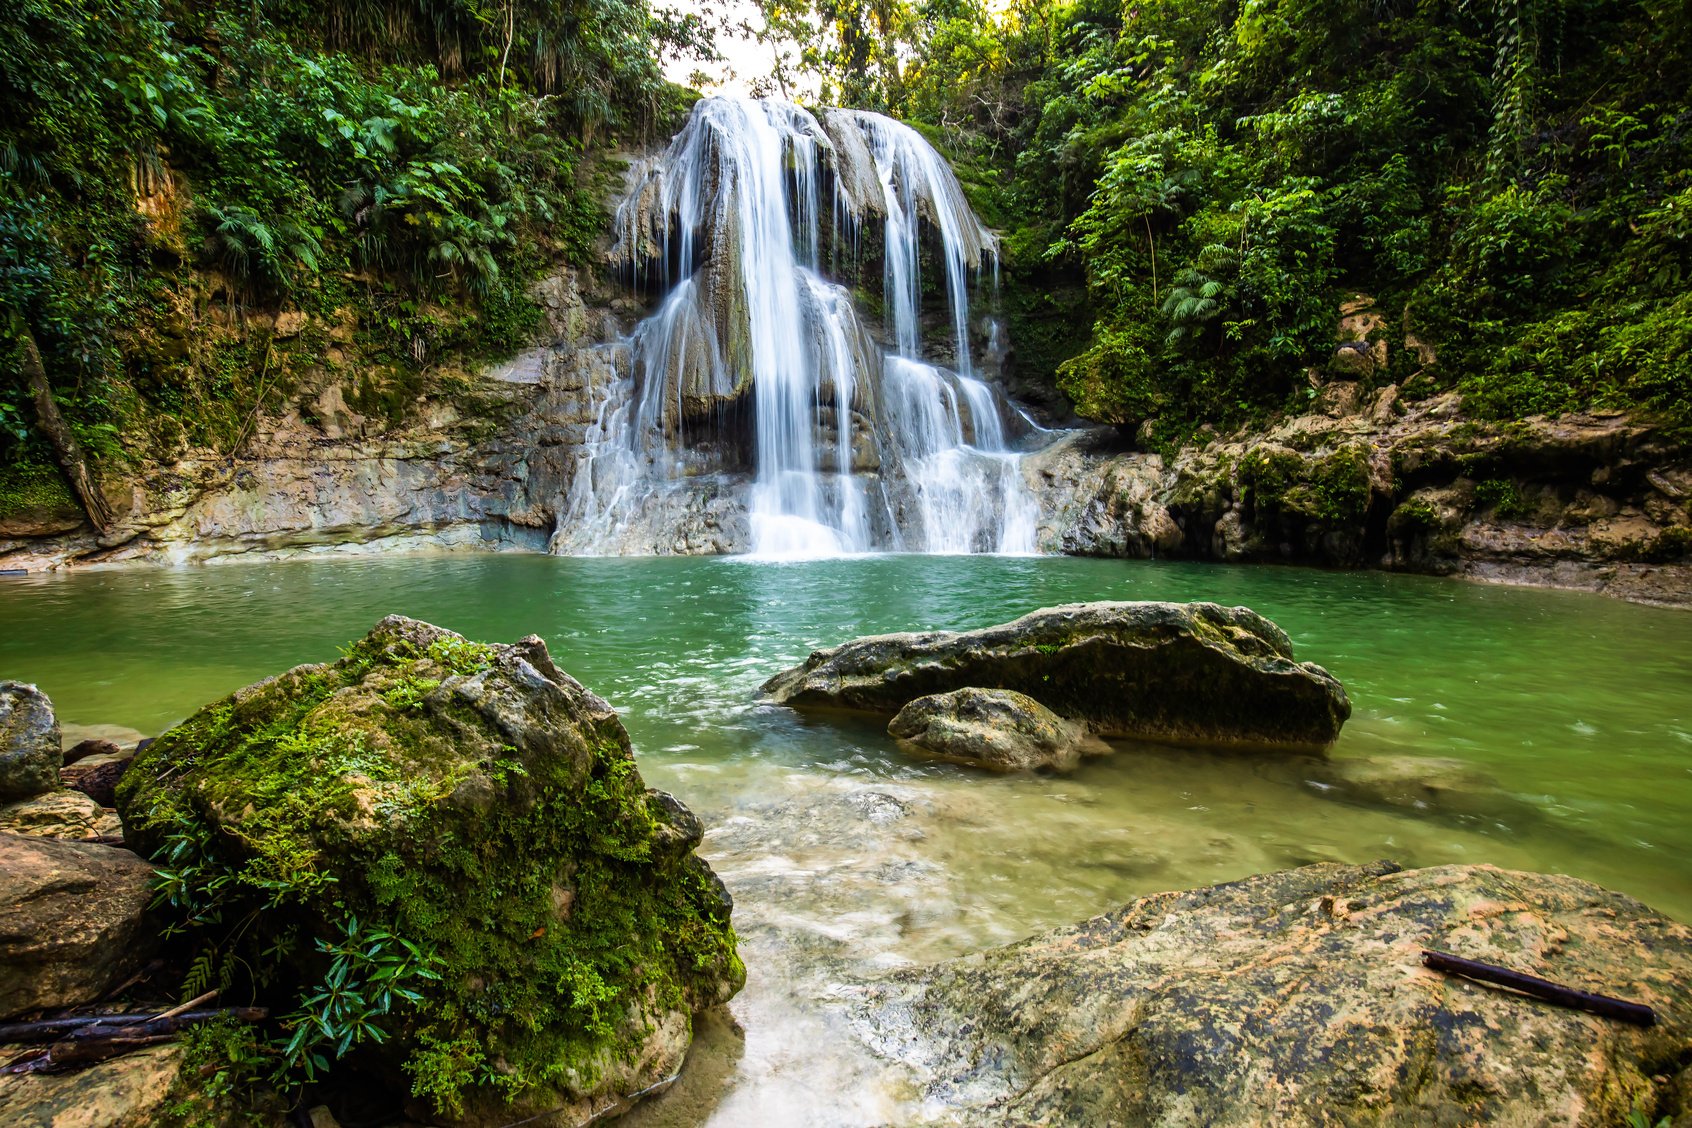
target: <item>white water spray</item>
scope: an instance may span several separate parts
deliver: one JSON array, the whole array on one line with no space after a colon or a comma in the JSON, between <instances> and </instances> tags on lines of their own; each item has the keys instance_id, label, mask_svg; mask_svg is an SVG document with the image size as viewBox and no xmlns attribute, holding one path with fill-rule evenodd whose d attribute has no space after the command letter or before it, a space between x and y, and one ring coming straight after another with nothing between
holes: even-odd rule
<instances>
[{"instance_id":1,"label":"white water spray","mask_svg":"<svg viewBox=\"0 0 1692 1128\"><path fill-rule=\"evenodd\" d=\"M1020 473L1006 423L1020 423L1020 413L972 372L970 307L972 279L997 253L993 237L973 215L951 170L913 129L876 114L830 110L822 120L788 103L723 97L702 100L666 153L637 170L617 218L619 241L613 253L637 282L664 295L657 309L626 341L623 375L604 391L553 540L554 552L670 551L666 526L709 524L729 547L772 556L815 556L898 548L938 552L1032 552L1037 511ZM864 226L882 224L882 290L890 341L878 345L845 288L819 272L858 252ZM952 369L924 361L920 326L922 237L936 235L950 313Z\"/></svg>"}]
</instances>

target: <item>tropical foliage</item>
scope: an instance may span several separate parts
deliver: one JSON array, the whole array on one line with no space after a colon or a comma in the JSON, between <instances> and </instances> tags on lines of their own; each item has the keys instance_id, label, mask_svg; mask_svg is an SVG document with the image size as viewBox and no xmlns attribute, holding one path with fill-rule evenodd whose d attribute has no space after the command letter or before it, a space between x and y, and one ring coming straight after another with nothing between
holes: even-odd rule
<instances>
[{"instance_id":1,"label":"tropical foliage","mask_svg":"<svg viewBox=\"0 0 1692 1128\"><path fill-rule=\"evenodd\" d=\"M1398 382L1424 371L1406 393L1459 386L1474 409L1502 417L1583 407L1633 407L1692 419L1692 111L1684 76L1692 71L1692 22L1673 0L1135 0L1013 0L1008 9L974 0L934 0L909 8L881 39L903 65L865 98L936 128L988 216L1008 230L1013 332L1089 417L1128 423L1155 416L1183 424L1235 422L1310 395L1309 373L1333 357L1338 305L1350 294L1368 295L1385 318ZM1091 339L1078 349L1042 329L1053 317L1092 323ZM1407 332L1438 354L1426 367L1427 351L1400 348ZM879 29L879 15L864 13L858 26Z\"/></svg>"},{"instance_id":2,"label":"tropical foliage","mask_svg":"<svg viewBox=\"0 0 1692 1128\"><path fill-rule=\"evenodd\" d=\"M540 270L559 260L580 260L603 225L591 156L597 144L659 128L681 93L660 78L658 50L703 50L695 21L656 18L640 0L446 0L271 4L161 0L0 0L0 263L0 303L22 321L0 327L0 353L11 362L20 331L36 339L65 414L98 463L190 442L228 449L241 442L261 406L279 404L304 370L324 362L326 341L307 332L294 348L261 330L280 311L354 335L366 409L398 418L430 369L459 357L510 352L537 321L527 288ZM0 386L0 476L48 461L20 380Z\"/></svg>"}]
</instances>

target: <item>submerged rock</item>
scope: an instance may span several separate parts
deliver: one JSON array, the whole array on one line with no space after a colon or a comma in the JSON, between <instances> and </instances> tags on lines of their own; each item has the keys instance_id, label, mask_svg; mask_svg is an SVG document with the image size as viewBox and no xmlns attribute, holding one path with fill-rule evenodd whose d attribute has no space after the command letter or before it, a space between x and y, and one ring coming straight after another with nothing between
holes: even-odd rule
<instances>
[{"instance_id":1,"label":"submerged rock","mask_svg":"<svg viewBox=\"0 0 1692 1128\"><path fill-rule=\"evenodd\" d=\"M1327 796L1361 806L1407 810L1437 816L1486 819L1519 828L1535 823L1543 817L1537 808L1507 792L1493 777L1464 761L1450 758L1406 755L1386 755L1369 757L1343 757L1312 762L1305 767L1306 785Z\"/></svg>"},{"instance_id":2,"label":"submerged rock","mask_svg":"<svg viewBox=\"0 0 1692 1128\"><path fill-rule=\"evenodd\" d=\"M1106 914L1017 944L926 968L897 972L862 993L856 1020L872 1047L917 1069L932 1101L954 1107L965 1124L1529 1124L1612 1125L1643 1109L1649 1122L1692 1110L1692 1073L1683 1052L1692 1029L1692 932L1626 897L1573 878L1458 865L1407 871L1380 862L1370 866L1317 865L1201 889L1153 895ZM1643 1030L1423 969L1419 956L1426 945L1655 1007L1659 1024Z\"/></svg>"},{"instance_id":3,"label":"submerged rock","mask_svg":"<svg viewBox=\"0 0 1692 1128\"><path fill-rule=\"evenodd\" d=\"M60 770L60 780L65 787L85 794L102 807L115 806L115 789L122 776L132 762L135 754L121 751L114 754L101 753L82 757Z\"/></svg>"},{"instance_id":4,"label":"submerged rock","mask_svg":"<svg viewBox=\"0 0 1692 1128\"><path fill-rule=\"evenodd\" d=\"M196 714L143 751L119 785L119 802L134 841L197 875L174 907L179 914L222 899L228 920L259 907L247 955L301 997L310 997L328 969L316 947L384 933L417 947L419 963L403 982L417 997L376 1020L388 1037L357 1050L372 1074L398 1081L409 1075L422 1117L457 1124L503 1124L544 1114L552 1124L586 1123L675 1074L689 1044L692 1012L726 1001L744 982L723 885L694 851L702 828L676 800L645 790L623 725L609 705L554 666L540 638L489 647L419 621L392 616L331 665L303 666L246 688ZM270 1002L284 1015L299 1003L283 997ZM230 877L221 894L203 882Z\"/></svg>"},{"instance_id":5,"label":"submerged rock","mask_svg":"<svg viewBox=\"0 0 1692 1128\"><path fill-rule=\"evenodd\" d=\"M61 735L50 699L34 686L18 682L0 681L0 802L29 798L59 787L58 773L62 762Z\"/></svg>"},{"instance_id":6,"label":"submerged rock","mask_svg":"<svg viewBox=\"0 0 1692 1128\"><path fill-rule=\"evenodd\" d=\"M150 955L150 931L144 927L144 915L152 898L153 867L127 850L0 832L0 1019L33 1010L92 1002Z\"/></svg>"},{"instance_id":7,"label":"submerged rock","mask_svg":"<svg viewBox=\"0 0 1692 1128\"><path fill-rule=\"evenodd\" d=\"M906 704L888 725L888 733L934 757L995 771L1010 772L1048 768L1062 771L1073 769L1084 755L1099 755L1110 751L1104 742L1089 734L1084 725L1065 720L1024 694L1009 690L971 688L919 698Z\"/></svg>"},{"instance_id":8,"label":"submerged rock","mask_svg":"<svg viewBox=\"0 0 1692 1128\"><path fill-rule=\"evenodd\" d=\"M1226 608L1212 603L1102 602L1045 608L1003 625L972 631L872 636L813 653L804 664L774 676L761 688L771 701L800 708L841 708L893 714L918 697L970 687L1017 690L1101 736L1213 743L1326 747L1334 741L1351 709L1342 685L1319 665L1294 662L1290 640L1279 627L1246 607Z\"/></svg>"}]
</instances>

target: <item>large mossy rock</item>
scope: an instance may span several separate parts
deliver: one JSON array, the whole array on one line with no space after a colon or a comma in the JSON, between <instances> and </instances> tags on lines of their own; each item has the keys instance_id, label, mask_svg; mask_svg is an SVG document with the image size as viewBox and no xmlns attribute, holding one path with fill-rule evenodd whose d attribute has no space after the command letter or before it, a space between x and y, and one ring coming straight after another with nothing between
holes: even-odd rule
<instances>
[{"instance_id":1,"label":"large mossy rock","mask_svg":"<svg viewBox=\"0 0 1692 1128\"><path fill-rule=\"evenodd\" d=\"M0 832L0 1019L33 1010L49 1009L97 1001L115 982L140 967L156 948L154 932L144 917L152 896L153 867L128 850Z\"/></svg>"},{"instance_id":2,"label":"large mossy rock","mask_svg":"<svg viewBox=\"0 0 1692 1128\"><path fill-rule=\"evenodd\" d=\"M915 1068L933 1101L953 1107L964 1124L1448 1125L1501 1124L1620 1125L1637 1110L1648 1123L1692 1113L1692 931L1626 897L1569 877L1456 865L1409 871L1378 863L1360 867L1322 864L1195 890L1154 895L1107 914L1015 944L935 966L901 971L864 991L855 1020L874 1048ZM1644 1030L1427 970L1419 958L1425 945L1655 1007L1658 1025Z\"/></svg>"},{"instance_id":3,"label":"large mossy rock","mask_svg":"<svg viewBox=\"0 0 1692 1128\"><path fill-rule=\"evenodd\" d=\"M142 751L119 785L118 798L133 843L166 861L177 911L233 923L254 912L249 951L281 950L274 972L293 1000L317 994L330 964L314 947L387 932L432 957L437 980L411 974L405 984L419 998L375 1019L388 1038L355 1049L362 1070L409 1083L432 1119L464 1124L504 1124L547 1112L546 1124L582 1123L675 1073L688 1046L693 1012L726 1001L743 983L725 888L694 851L703 828L676 800L643 787L624 727L608 704L555 667L538 637L500 646L479 645L435 626L395 616L384 620L337 663L297 667L205 708ZM350 978L374 978L354 959ZM285 1015L292 1000L268 1000Z\"/></svg>"},{"instance_id":4,"label":"large mossy rock","mask_svg":"<svg viewBox=\"0 0 1692 1128\"><path fill-rule=\"evenodd\" d=\"M1278 626L1249 609L1208 603L1098 602L1043 609L1006 624L975 631L877 635L813 653L804 664L777 675L762 686L770 701L802 708L843 708L893 715L915 698L970 687L1016 690L1102 736L1232 744L1326 747L1335 740L1351 708L1341 683L1318 665L1293 661L1291 641Z\"/></svg>"},{"instance_id":5,"label":"large mossy rock","mask_svg":"<svg viewBox=\"0 0 1692 1128\"><path fill-rule=\"evenodd\" d=\"M50 699L33 685L0 680L0 802L26 799L58 788L62 754L60 729Z\"/></svg>"}]
</instances>

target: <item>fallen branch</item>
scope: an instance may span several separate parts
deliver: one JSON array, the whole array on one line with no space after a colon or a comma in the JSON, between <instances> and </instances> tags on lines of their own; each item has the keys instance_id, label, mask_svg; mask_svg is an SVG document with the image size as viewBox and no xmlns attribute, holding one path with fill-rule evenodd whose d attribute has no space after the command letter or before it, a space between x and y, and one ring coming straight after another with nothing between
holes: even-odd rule
<instances>
[{"instance_id":1,"label":"fallen branch","mask_svg":"<svg viewBox=\"0 0 1692 1128\"><path fill-rule=\"evenodd\" d=\"M98 1063L130 1053L174 1040L174 1034L161 1034L105 1039L94 1041L66 1041L55 1043L43 1053L44 1060L33 1070L60 1069Z\"/></svg>"},{"instance_id":2,"label":"fallen branch","mask_svg":"<svg viewBox=\"0 0 1692 1128\"><path fill-rule=\"evenodd\" d=\"M240 1022L259 1022L268 1016L266 1008L248 1007L141 1013L132 1012L86 1016L71 1016L20 1023L0 1025L0 1044L24 1044L70 1040L87 1042L157 1035L172 1035L187 1027L227 1015Z\"/></svg>"},{"instance_id":3,"label":"fallen branch","mask_svg":"<svg viewBox=\"0 0 1692 1128\"><path fill-rule=\"evenodd\" d=\"M204 993L189 1001L178 1006L164 1011L148 1021L159 1021L176 1018L189 1012L195 1008L214 999L220 993L217 988Z\"/></svg>"},{"instance_id":4,"label":"fallen branch","mask_svg":"<svg viewBox=\"0 0 1692 1128\"><path fill-rule=\"evenodd\" d=\"M1645 1027L1653 1026L1656 1020L1654 1011L1648 1006L1603 995L1585 992L1547 980L1439 951L1423 949L1422 956L1424 965L1435 970L1509 988L1554 1004Z\"/></svg>"}]
</instances>

